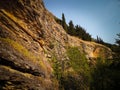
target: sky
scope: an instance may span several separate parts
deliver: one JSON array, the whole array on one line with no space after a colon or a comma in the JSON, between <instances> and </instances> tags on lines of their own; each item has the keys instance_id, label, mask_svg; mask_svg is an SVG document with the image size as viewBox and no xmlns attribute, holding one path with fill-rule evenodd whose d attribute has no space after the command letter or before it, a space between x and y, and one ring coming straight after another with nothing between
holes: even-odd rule
<instances>
[{"instance_id":1,"label":"sky","mask_svg":"<svg viewBox=\"0 0 120 90\"><path fill-rule=\"evenodd\" d=\"M98 36L102 38L105 42L113 44L115 43L115 38L116 40L117 36L116 34L120 33L120 0L44 0L44 3L47 9L51 12L56 16L61 19L62 15L62 13L64 13L66 20L67 24L71 19L75 25L79 25L83 27L87 32L91 34L93 38L96 38Z\"/></svg>"}]
</instances>

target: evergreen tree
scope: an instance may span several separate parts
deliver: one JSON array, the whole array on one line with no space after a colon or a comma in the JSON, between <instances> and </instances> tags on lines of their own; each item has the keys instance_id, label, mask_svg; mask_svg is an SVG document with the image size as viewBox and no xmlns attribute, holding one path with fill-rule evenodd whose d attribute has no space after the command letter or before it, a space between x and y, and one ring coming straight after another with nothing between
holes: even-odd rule
<instances>
[{"instance_id":1,"label":"evergreen tree","mask_svg":"<svg viewBox=\"0 0 120 90\"><path fill-rule=\"evenodd\" d=\"M104 44L104 42L98 35L97 38L96 42L102 44Z\"/></svg>"},{"instance_id":2,"label":"evergreen tree","mask_svg":"<svg viewBox=\"0 0 120 90\"><path fill-rule=\"evenodd\" d=\"M78 25L74 26L72 19L67 26L66 21L64 14L63 12L62 14L62 20L61 20L57 18L55 18L55 19L58 24L62 25L62 26L67 33L73 36L77 36L79 38L87 41L91 41L92 39L90 34L86 32L86 30L80 26Z\"/></svg>"},{"instance_id":3,"label":"evergreen tree","mask_svg":"<svg viewBox=\"0 0 120 90\"><path fill-rule=\"evenodd\" d=\"M72 19L69 23L68 30L68 34L73 35L75 35L75 30L74 25Z\"/></svg>"},{"instance_id":4,"label":"evergreen tree","mask_svg":"<svg viewBox=\"0 0 120 90\"><path fill-rule=\"evenodd\" d=\"M84 40L91 41L91 35L85 31L86 30L81 27L82 26L76 25L75 28L75 36L77 36L82 39Z\"/></svg>"},{"instance_id":5,"label":"evergreen tree","mask_svg":"<svg viewBox=\"0 0 120 90\"><path fill-rule=\"evenodd\" d=\"M82 34L81 27L78 25L76 25L75 28L76 36L77 36L82 39Z\"/></svg>"},{"instance_id":6,"label":"evergreen tree","mask_svg":"<svg viewBox=\"0 0 120 90\"><path fill-rule=\"evenodd\" d=\"M118 34L117 35L119 39L116 39L116 43L120 46L120 33Z\"/></svg>"},{"instance_id":7,"label":"evergreen tree","mask_svg":"<svg viewBox=\"0 0 120 90\"><path fill-rule=\"evenodd\" d=\"M67 27L66 20L63 12L62 14L62 25L65 31L67 32Z\"/></svg>"}]
</instances>

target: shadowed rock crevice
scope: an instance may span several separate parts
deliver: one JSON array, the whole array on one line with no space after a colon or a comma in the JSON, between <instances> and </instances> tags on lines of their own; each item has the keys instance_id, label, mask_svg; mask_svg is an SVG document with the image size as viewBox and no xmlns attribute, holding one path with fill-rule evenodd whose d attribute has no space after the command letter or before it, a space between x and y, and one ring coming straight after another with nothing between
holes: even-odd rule
<instances>
[{"instance_id":1,"label":"shadowed rock crevice","mask_svg":"<svg viewBox=\"0 0 120 90\"><path fill-rule=\"evenodd\" d=\"M16 85L21 85L23 83L19 81L12 81L4 80L0 80L0 90L5 90L5 88L3 87L9 86L9 87L14 85L18 86ZM11 88L12 90L12 87Z\"/></svg>"},{"instance_id":2,"label":"shadowed rock crevice","mask_svg":"<svg viewBox=\"0 0 120 90\"><path fill-rule=\"evenodd\" d=\"M47 84L42 82L45 82L42 80L45 80L39 77L40 76L35 76L31 74L23 73L16 70L12 69L9 67L2 65L0 65L0 74L2 74L0 78L0 90L19 90L17 89L22 90L44 90L43 88L45 84L46 85ZM46 90L48 89L44 89Z\"/></svg>"},{"instance_id":3,"label":"shadowed rock crevice","mask_svg":"<svg viewBox=\"0 0 120 90\"><path fill-rule=\"evenodd\" d=\"M24 73L28 73L34 75L35 76L39 76L44 77L46 76L42 73L38 72L36 72L30 68L31 69L28 69L22 68L16 65L11 61L4 59L0 57L0 65L4 65L16 70L21 72Z\"/></svg>"},{"instance_id":4,"label":"shadowed rock crevice","mask_svg":"<svg viewBox=\"0 0 120 90\"><path fill-rule=\"evenodd\" d=\"M5 87L5 83L6 85L7 80L0 80L0 90L4 89L1 87Z\"/></svg>"}]
</instances>

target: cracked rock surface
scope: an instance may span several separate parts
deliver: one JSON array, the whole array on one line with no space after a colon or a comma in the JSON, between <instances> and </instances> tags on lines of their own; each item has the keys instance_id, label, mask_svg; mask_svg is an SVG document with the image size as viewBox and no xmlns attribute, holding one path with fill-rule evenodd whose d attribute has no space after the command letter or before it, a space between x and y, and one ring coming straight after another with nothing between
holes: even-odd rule
<instances>
[{"instance_id":1,"label":"cracked rock surface","mask_svg":"<svg viewBox=\"0 0 120 90\"><path fill-rule=\"evenodd\" d=\"M58 25L54 19L54 15L51 14L45 7L42 0L1 0L0 3L0 90L58 90L58 86L57 84L53 82L53 69L49 60L51 60L53 56L53 54L56 55L57 60L63 60L67 58L68 61L69 59L66 54L66 47L71 46L79 47L79 48L83 54L84 52L88 58L95 58L101 55L105 58L110 58L112 53L110 49L104 46L94 43L81 40L75 37L69 36L62 27L63 26Z\"/></svg>"}]
</instances>

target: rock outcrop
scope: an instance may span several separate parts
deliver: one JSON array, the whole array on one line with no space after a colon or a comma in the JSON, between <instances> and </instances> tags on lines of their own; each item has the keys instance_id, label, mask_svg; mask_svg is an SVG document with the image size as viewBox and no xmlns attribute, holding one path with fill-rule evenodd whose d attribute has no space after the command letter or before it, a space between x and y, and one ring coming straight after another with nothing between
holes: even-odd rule
<instances>
[{"instance_id":1,"label":"rock outcrop","mask_svg":"<svg viewBox=\"0 0 120 90\"><path fill-rule=\"evenodd\" d=\"M112 59L112 51L107 47L103 45L95 43L96 42L92 42L84 41L78 38L69 36L69 41L68 39L69 43L70 46L79 47L82 53L83 52L89 60L89 58L96 58L101 57L107 59Z\"/></svg>"},{"instance_id":2,"label":"rock outcrop","mask_svg":"<svg viewBox=\"0 0 120 90\"><path fill-rule=\"evenodd\" d=\"M53 70L50 62L48 62L52 59L52 55L55 54L57 59L59 60L63 60L67 58L66 51L66 47L71 46L79 47L81 51L81 52L85 53L87 58L96 58L100 56L104 57L105 58L111 58L111 50L108 48L104 46L91 42L87 42L79 39L75 37L69 36L59 24L58 25L54 19L54 16L48 11L45 8L42 0L3 0L1 1L0 2L0 89L7 90L15 90L19 89L24 90L56 90L57 88L57 84L53 83L52 84L53 78L52 79L53 74Z\"/></svg>"}]
</instances>

